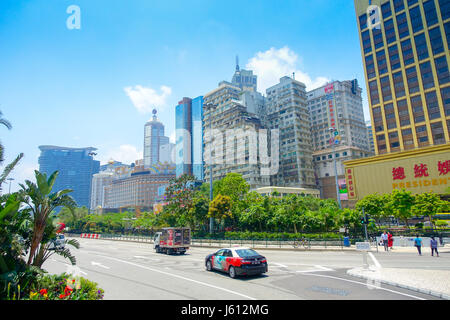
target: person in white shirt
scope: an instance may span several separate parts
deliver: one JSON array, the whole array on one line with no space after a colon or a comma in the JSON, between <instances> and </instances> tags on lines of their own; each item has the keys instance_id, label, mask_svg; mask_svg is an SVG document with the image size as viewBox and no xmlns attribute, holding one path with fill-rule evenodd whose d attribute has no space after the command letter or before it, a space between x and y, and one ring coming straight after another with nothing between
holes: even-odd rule
<instances>
[{"instance_id":1,"label":"person in white shirt","mask_svg":"<svg viewBox=\"0 0 450 320\"><path fill-rule=\"evenodd\" d=\"M386 251L390 250L388 248L388 236L386 232L383 232L382 236L381 234L381 240L382 240L385 251Z\"/></svg>"}]
</instances>

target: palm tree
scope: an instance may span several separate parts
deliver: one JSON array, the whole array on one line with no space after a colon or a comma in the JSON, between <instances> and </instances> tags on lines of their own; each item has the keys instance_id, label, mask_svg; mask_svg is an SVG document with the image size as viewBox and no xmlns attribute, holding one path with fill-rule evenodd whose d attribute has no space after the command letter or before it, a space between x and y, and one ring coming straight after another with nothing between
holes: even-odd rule
<instances>
[{"instance_id":1,"label":"palm tree","mask_svg":"<svg viewBox=\"0 0 450 320\"><path fill-rule=\"evenodd\" d=\"M20 183L21 191L24 195L24 203L28 206L32 213L33 225L33 232L29 256L27 264L31 264L36 265L37 261L33 261L38 253L38 249L42 241L49 216L54 209L61 206L72 208L76 207L76 202L72 197L67 194L73 191L71 189L66 189L52 193L52 189L59 172L55 171L48 179L46 174L35 170L36 183L26 180L24 185Z\"/></svg>"},{"instance_id":2,"label":"palm tree","mask_svg":"<svg viewBox=\"0 0 450 320\"><path fill-rule=\"evenodd\" d=\"M12 129L12 126L10 122L2 117L3 115L3 114L0 110L0 124L5 126L6 127L10 130Z\"/></svg>"},{"instance_id":3,"label":"palm tree","mask_svg":"<svg viewBox=\"0 0 450 320\"><path fill-rule=\"evenodd\" d=\"M0 189L1 191L1 186L4 182L8 176L21 159L23 158L24 154L20 153L16 158L14 161L7 165L0 176ZM10 122L2 117L3 115L1 111L0 112L0 124L5 126L8 130L12 130L12 126ZM3 163L4 159L4 148L0 141L0 165Z\"/></svg>"}]
</instances>

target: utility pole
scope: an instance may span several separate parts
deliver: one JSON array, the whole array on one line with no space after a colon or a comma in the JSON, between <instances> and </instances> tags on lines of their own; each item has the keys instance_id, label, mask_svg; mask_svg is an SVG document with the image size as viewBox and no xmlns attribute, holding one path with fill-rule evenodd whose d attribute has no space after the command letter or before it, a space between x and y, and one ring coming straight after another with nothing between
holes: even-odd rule
<instances>
[{"instance_id":1,"label":"utility pole","mask_svg":"<svg viewBox=\"0 0 450 320\"><path fill-rule=\"evenodd\" d=\"M332 150L332 154L334 161L335 182L336 189L336 193L337 199L339 206L340 209L342 209L341 201L340 196L338 180L337 165L335 150L335 139L333 136L337 130L337 129L330 127L329 129L331 136ZM335 136L337 137L337 133Z\"/></svg>"}]
</instances>

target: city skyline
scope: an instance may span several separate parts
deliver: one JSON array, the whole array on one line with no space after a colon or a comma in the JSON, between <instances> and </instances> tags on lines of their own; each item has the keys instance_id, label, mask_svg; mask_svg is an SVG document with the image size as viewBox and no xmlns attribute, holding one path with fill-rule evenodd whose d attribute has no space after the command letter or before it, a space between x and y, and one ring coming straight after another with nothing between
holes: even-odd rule
<instances>
[{"instance_id":1,"label":"city skyline","mask_svg":"<svg viewBox=\"0 0 450 320\"><path fill-rule=\"evenodd\" d=\"M0 39L8 45L1 54L0 68L4 76L0 80L0 109L13 126L11 131L4 130L2 137L6 153L5 164L20 152L25 152L25 157L13 172L12 190L18 190L17 183L33 177L33 170L37 169L38 145L47 144L80 147L91 145L99 149L97 158L103 165L110 159L127 163L142 158L142 127L151 117L151 109L156 107L169 136L174 136L175 130L174 110L180 97L203 95L216 87L218 82L224 79L230 81L235 70L235 59L238 54L241 69L253 71L258 77L258 91L265 94L265 88L278 82L280 77L295 74L297 80L304 82L309 90L335 79L339 80L355 78L362 84L364 77L353 3L338 4L321 1L288 1L282 9L269 1L258 3L244 2L237 6L197 1L189 6L138 1L126 5L97 2L77 1L81 14L81 30L68 30L66 25L68 1L50 7L40 1L30 4L7 1L0 4ZM189 13L201 22L181 32L176 17ZM157 15L172 10L171 29L166 21L163 35L152 31L161 18ZM339 23L329 22L329 16L343 16ZM366 120L368 115L366 91L363 87ZM37 19L31 14L40 6L41 18ZM307 14L312 10L318 13L314 19ZM124 13L122 24L113 23ZM194 79L187 81L183 74L190 74ZM70 126L65 123L67 117L71 119ZM267 23L267 17L271 17L273 23ZM326 40L318 43L318 36ZM254 12L247 16L243 12Z\"/></svg>"}]
</instances>

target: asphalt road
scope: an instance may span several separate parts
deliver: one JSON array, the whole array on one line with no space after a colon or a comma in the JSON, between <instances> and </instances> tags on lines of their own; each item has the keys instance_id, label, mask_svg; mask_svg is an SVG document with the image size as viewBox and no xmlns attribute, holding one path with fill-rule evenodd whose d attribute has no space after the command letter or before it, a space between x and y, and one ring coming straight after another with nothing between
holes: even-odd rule
<instances>
[{"instance_id":1,"label":"asphalt road","mask_svg":"<svg viewBox=\"0 0 450 320\"><path fill-rule=\"evenodd\" d=\"M77 259L77 266L81 276L98 283L105 291L104 300L276 300L436 300L436 297L387 285L373 286L360 279L346 275L348 269L363 265L362 254L356 252L296 252L269 250L259 250L269 261L269 272L261 276L243 277L232 279L225 273L205 271L204 256L217 250L209 248L192 248L184 255L175 255L155 254L151 244L87 239L77 239L81 245L80 249L71 249ZM384 267L438 269L450 270L450 257L434 259L410 253L385 254L385 253L374 254L379 263ZM54 254L42 267L51 273L71 272L70 262Z\"/></svg>"}]
</instances>

